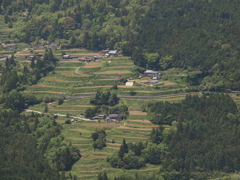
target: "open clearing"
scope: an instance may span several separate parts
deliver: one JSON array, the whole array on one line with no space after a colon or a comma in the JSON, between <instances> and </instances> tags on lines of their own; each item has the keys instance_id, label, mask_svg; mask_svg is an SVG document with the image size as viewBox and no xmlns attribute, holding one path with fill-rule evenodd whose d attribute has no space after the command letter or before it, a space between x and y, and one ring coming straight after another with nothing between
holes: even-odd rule
<instances>
[{"instance_id":1,"label":"open clearing","mask_svg":"<svg viewBox=\"0 0 240 180\"><path fill-rule=\"evenodd\" d=\"M146 112L136 111L130 111L130 114L135 115L147 115L147 113Z\"/></svg>"}]
</instances>

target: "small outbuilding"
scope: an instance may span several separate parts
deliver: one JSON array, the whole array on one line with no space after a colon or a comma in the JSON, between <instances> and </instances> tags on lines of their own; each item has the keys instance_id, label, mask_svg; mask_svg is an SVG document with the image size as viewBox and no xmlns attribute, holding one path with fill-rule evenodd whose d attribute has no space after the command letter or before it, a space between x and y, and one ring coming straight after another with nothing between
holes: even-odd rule
<instances>
[{"instance_id":1,"label":"small outbuilding","mask_svg":"<svg viewBox=\"0 0 240 180\"><path fill-rule=\"evenodd\" d=\"M116 50L111 50L108 52L109 56L117 56L118 55L118 51Z\"/></svg>"},{"instance_id":2,"label":"small outbuilding","mask_svg":"<svg viewBox=\"0 0 240 180\"><path fill-rule=\"evenodd\" d=\"M63 59L70 59L71 58L70 55L63 55Z\"/></svg>"},{"instance_id":3,"label":"small outbuilding","mask_svg":"<svg viewBox=\"0 0 240 180\"><path fill-rule=\"evenodd\" d=\"M126 84L124 85L129 86L133 86L134 82L126 82Z\"/></svg>"}]
</instances>

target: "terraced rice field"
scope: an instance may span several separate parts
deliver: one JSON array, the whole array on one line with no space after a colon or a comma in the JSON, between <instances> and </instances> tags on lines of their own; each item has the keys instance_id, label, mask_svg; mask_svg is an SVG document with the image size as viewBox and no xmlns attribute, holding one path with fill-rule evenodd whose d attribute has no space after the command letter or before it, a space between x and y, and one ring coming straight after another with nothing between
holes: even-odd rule
<instances>
[{"instance_id":1,"label":"terraced rice field","mask_svg":"<svg viewBox=\"0 0 240 180\"><path fill-rule=\"evenodd\" d=\"M96 74L127 74L132 73L130 71L126 70L117 70L115 71L109 71L99 72L94 73Z\"/></svg>"},{"instance_id":2,"label":"terraced rice field","mask_svg":"<svg viewBox=\"0 0 240 180\"><path fill-rule=\"evenodd\" d=\"M122 75L125 78L130 78L134 66L132 61L127 57L115 57L117 58L104 59L99 62L92 62L87 64L79 62L74 62L60 61L54 73L50 74L42 79L39 83L26 89L25 93L35 93L42 97L53 97L56 99L52 104L48 104L50 114L58 114L65 115L69 114L78 118L78 121L68 125L63 123L70 119L65 116L59 117L55 120L63 125L62 135L64 136L66 142L71 142L73 146L80 149L82 157L79 161L74 164L70 172L74 175L76 175L81 179L94 179L98 173L106 170L111 177L120 170L112 168L106 160L107 157L118 151L124 137L127 142L132 142L134 143L139 141L148 140L151 131L153 127L159 127L147 120L147 113L142 111L143 105L149 102L153 102L169 100L173 102L183 99L185 95L163 97L150 100L146 99L131 99L125 98L120 100L120 104L125 104L130 109L128 119L123 121L120 123L109 123L94 121L86 121L80 120L80 114L84 114L85 109L94 106L90 104L90 98L77 98L65 99L63 104L59 105L57 102L58 94L65 95L74 95L93 94L99 89L107 89L118 94L128 94L131 90L144 95L142 96L154 93L178 90L178 87L172 87L172 89L165 88L157 90L151 87L132 86L132 87L125 86L125 84L118 81L118 76ZM97 128L106 128L106 146L101 150L93 149L91 135L95 130ZM85 50L74 49L65 52L71 55L89 55L97 54L94 52L89 52ZM43 111L45 105L43 102L42 104L33 106L28 109L39 111ZM159 81L166 86L176 86L176 84L168 81ZM106 63L110 60L109 67L102 68L102 63ZM112 90L113 84L117 84L118 90ZM144 77L142 81L149 82L150 78ZM78 74L74 73L78 67L79 69ZM60 55L62 53L57 50L57 54ZM149 167L150 170L156 167Z\"/></svg>"}]
</instances>

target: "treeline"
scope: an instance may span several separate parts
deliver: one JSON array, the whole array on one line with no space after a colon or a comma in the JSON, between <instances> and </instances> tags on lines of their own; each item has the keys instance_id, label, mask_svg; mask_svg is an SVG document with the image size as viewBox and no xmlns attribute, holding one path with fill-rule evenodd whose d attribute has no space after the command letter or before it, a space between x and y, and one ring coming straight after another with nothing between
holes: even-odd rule
<instances>
[{"instance_id":1,"label":"treeline","mask_svg":"<svg viewBox=\"0 0 240 180\"><path fill-rule=\"evenodd\" d=\"M81 156L79 150L70 144L68 145L62 140L64 139L60 134L62 127L56 123L55 119L48 116L42 116L33 114L29 116L25 115L21 115L15 111L11 110L1 110L0 113L1 117L0 122L0 136L2 137L0 140L1 158L0 167L1 165L0 176L1 179L20 179L18 178L27 179L59 179L60 176L58 172L71 169L72 164L78 160Z\"/></svg>"},{"instance_id":2,"label":"treeline","mask_svg":"<svg viewBox=\"0 0 240 180\"><path fill-rule=\"evenodd\" d=\"M43 59L38 58L35 60L31 60L31 65L26 65L22 68L20 64L14 60L14 57L12 56L6 59L5 66L1 67L2 72L1 79L0 83L2 92L0 99L0 104L3 104L3 109L11 109L20 111L29 106L30 105L36 104L40 102L34 95L30 95L26 94L22 95L20 92L27 88L30 85L37 83L38 80L54 69L57 60L54 57L51 49L46 49L44 54Z\"/></svg>"},{"instance_id":3,"label":"treeline","mask_svg":"<svg viewBox=\"0 0 240 180\"><path fill-rule=\"evenodd\" d=\"M0 115L0 154L1 158L0 167L0 179L66 179L64 173L59 174L59 171L65 171L70 170L72 166L81 156L79 150L70 144L65 144L63 136L60 135L62 126L56 123L55 119L53 117L46 115L38 115L33 113L29 115L23 114L19 114L30 105L34 105L43 101L47 102L52 99L47 98L39 99L30 94L21 94L21 91L25 89L26 87L35 83L49 72L54 69L56 61L52 53L51 49L47 49L42 59L32 60L31 65L26 65L22 68L18 62L14 60L13 56L7 59L4 65L1 66L2 74L0 83L1 87L1 93L0 102L1 106ZM76 179L73 175L71 179Z\"/></svg>"},{"instance_id":4,"label":"treeline","mask_svg":"<svg viewBox=\"0 0 240 180\"><path fill-rule=\"evenodd\" d=\"M187 179L196 178L206 178L206 172L220 171L228 173L240 171L240 163L238 154L239 148L240 127L239 112L236 105L229 95L225 94L212 94L208 95L196 96L187 95L185 99L179 103L167 103L159 102L150 106L148 110L149 117L152 122L161 126L158 128L153 128L149 138L149 142L141 142L134 144L124 142L117 153L107 159L113 167L128 169L134 169L144 167L145 163L156 164L162 165L160 172L170 172L167 174ZM162 125L172 124L169 129L164 129Z\"/></svg>"},{"instance_id":5,"label":"treeline","mask_svg":"<svg viewBox=\"0 0 240 180\"><path fill-rule=\"evenodd\" d=\"M53 70L56 64L57 60L54 56L51 49L46 49L43 58L32 59L30 65L27 64L22 68L20 64L14 60L14 57L12 56L6 59L5 63L5 67L2 67L1 86L3 93L5 93L9 92L14 89L18 91L24 90L25 89L27 85L35 84L41 77L46 76L46 74Z\"/></svg>"}]
</instances>

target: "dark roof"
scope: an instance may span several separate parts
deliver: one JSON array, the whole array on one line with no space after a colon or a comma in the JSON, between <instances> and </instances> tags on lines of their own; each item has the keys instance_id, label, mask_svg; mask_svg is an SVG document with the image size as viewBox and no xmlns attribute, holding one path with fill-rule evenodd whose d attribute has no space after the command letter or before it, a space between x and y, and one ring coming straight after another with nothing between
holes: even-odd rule
<instances>
[{"instance_id":1,"label":"dark roof","mask_svg":"<svg viewBox=\"0 0 240 180\"><path fill-rule=\"evenodd\" d=\"M115 118L118 117L118 114L111 114L107 117L111 118Z\"/></svg>"}]
</instances>

